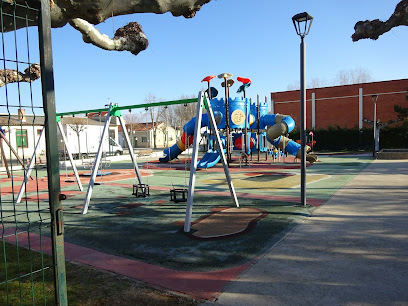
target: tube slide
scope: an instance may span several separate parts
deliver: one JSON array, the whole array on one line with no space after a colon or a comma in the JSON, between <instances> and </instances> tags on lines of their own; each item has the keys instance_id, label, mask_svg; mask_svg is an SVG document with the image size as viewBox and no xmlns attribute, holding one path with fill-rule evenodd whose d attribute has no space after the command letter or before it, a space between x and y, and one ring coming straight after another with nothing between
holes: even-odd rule
<instances>
[{"instance_id":1,"label":"tube slide","mask_svg":"<svg viewBox=\"0 0 408 306\"><path fill-rule=\"evenodd\" d=\"M261 123L266 126L268 126L266 133L268 141L276 147L289 153L296 156L300 149L301 145L294 141L284 136L283 136L292 131L295 126L294 120L289 116L278 114L267 114L261 117Z\"/></svg>"},{"instance_id":2,"label":"tube slide","mask_svg":"<svg viewBox=\"0 0 408 306\"><path fill-rule=\"evenodd\" d=\"M166 148L163 153L166 155L158 160L162 163L166 163L174 159L183 152L191 145L193 144L194 135L194 131L196 119L196 116L184 125L183 129L183 133L180 140L170 148ZM209 126L209 121L208 114L202 114L201 127Z\"/></svg>"}]
</instances>

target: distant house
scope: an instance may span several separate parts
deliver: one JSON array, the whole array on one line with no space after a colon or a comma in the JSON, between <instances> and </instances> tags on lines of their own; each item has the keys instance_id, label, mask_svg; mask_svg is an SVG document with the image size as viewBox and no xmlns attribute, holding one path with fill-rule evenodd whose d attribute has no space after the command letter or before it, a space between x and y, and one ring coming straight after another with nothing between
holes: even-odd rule
<instances>
[{"instance_id":1,"label":"distant house","mask_svg":"<svg viewBox=\"0 0 408 306\"><path fill-rule=\"evenodd\" d=\"M61 118L62 127L67 138L67 142L70 143L70 150L76 151L71 153L79 152L81 149L81 154L85 152L89 153L96 152L98 147L101 135L106 119L106 112L100 113L90 113L83 117L79 117L65 116ZM108 130L109 135L108 138L112 140L117 143L119 138L118 133L118 125L119 123L117 117L111 117L110 124ZM64 146L62 138L59 131L58 132L59 143L58 146L59 152L64 152ZM79 149L78 139L80 139L79 143L81 147ZM100 128L95 128L96 125ZM110 148L106 150L110 150Z\"/></svg>"},{"instance_id":2,"label":"distant house","mask_svg":"<svg viewBox=\"0 0 408 306\"><path fill-rule=\"evenodd\" d=\"M127 131L133 148L154 148L154 134L156 134L156 148L164 148L172 145L176 143L179 132L173 126L169 126L162 122L158 122L154 125L150 122L148 123L126 123ZM128 147L124 140L121 132L121 128L119 125L119 143L124 147ZM153 132L155 127L156 133Z\"/></svg>"},{"instance_id":3,"label":"distant house","mask_svg":"<svg viewBox=\"0 0 408 306\"><path fill-rule=\"evenodd\" d=\"M26 114L24 109L19 109L18 114L0 114L0 126L4 133L5 140L2 140L5 158L15 160L17 159L7 144L7 141L22 160L26 163L31 159L42 130L44 126L44 114L38 115ZM102 117L97 116L83 117L64 117L60 119L65 133L75 134L75 127L85 126L83 133L86 131L86 126L91 125L103 125L106 118L102 113ZM37 161L45 162L46 158L45 153L46 149L45 138L44 134L36 150L36 157ZM118 120L114 116L109 127L109 136L117 142L118 140ZM62 139L58 130L59 139L58 140L58 149L63 147ZM0 160L4 166L4 164L2 156Z\"/></svg>"},{"instance_id":4,"label":"distant house","mask_svg":"<svg viewBox=\"0 0 408 306\"><path fill-rule=\"evenodd\" d=\"M4 151L5 158L8 160L12 159L15 160L17 159L10 148L7 144L7 141L12 148L16 151L18 155L26 164L34 153L35 146L39 138L44 125L44 116L40 115L26 115L24 109L19 110L19 114L0 114L0 127L4 133L5 139L1 140ZM45 162L45 139L44 135L37 149L36 156L38 160L42 158ZM0 158L3 165L4 163L3 158Z\"/></svg>"},{"instance_id":5,"label":"distant house","mask_svg":"<svg viewBox=\"0 0 408 306\"><path fill-rule=\"evenodd\" d=\"M65 116L61 118L61 122L63 126L70 126L71 133L77 131L81 130L81 127L85 127L83 133L86 133L86 126L95 126L93 125L103 126L105 122L106 118L106 112L102 112L101 116L97 113L91 113L84 117L79 117ZM112 117L109 127L109 137L117 142L119 138L118 133L118 129L119 123L117 117ZM66 132L67 130L65 127L64 129ZM65 136L70 136L69 134Z\"/></svg>"}]
</instances>

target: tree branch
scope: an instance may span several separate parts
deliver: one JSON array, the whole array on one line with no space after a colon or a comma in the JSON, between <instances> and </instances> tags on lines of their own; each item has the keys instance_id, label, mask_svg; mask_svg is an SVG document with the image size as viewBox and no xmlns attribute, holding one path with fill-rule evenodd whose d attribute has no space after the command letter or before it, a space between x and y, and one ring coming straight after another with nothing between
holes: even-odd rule
<instances>
[{"instance_id":1,"label":"tree branch","mask_svg":"<svg viewBox=\"0 0 408 306\"><path fill-rule=\"evenodd\" d=\"M41 74L40 67L40 65L36 63L30 66L24 70L24 73L11 69L0 69L0 87L4 86L4 85L9 83L24 82L31 82L40 78Z\"/></svg>"},{"instance_id":2,"label":"tree branch","mask_svg":"<svg viewBox=\"0 0 408 306\"><path fill-rule=\"evenodd\" d=\"M114 16L128 15L138 13L149 13L162 14L169 12L174 16L183 16L187 18L192 18L200 8L204 5L212 0L115 0L94 0L90 1L78 0L50 0L51 16L51 24L53 28L62 27L75 18L79 18L85 20L94 25L98 24ZM38 18L37 13L32 10L27 11L24 5L36 2L38 0L12 0L9 5L7 2L1 7L4 14L4 19L2 23L4 33L16 29L27 27L25 19L20 19L14 20L12 16L27 16L31 21L30 26L37 25ZM22 4L15 7L14 3Z\"/></svg>"},{"instance_id":3,"label":"tree branch","mask_svg":"<svg viewBox=\"0 0 408 306\"><path fill-rule=\"evenodd\" d=\"M132 22L123 27L118 29L112 39L106 35L100 33L91 23L79 18L74 18L68 23L73 27L82 33L84 42L89 43L106 50L128 51L135 55L146 49L148 45L148 41L138 22Z\"/></svg>"},{"instance_id":4,"label":"tree branch","mask_svg":"<svg viewBox=\"0 0 408 306\"><path fill-rule=\"evenodd\" d=\"M403 25L408 26L408 0L403 0L398 3L394 12L387 21L384 22L377 19L370 21L371 20L361 21L357 22L354 28L355 32L352 36L352 40L355 41L368 38L375 40L380 36L385 33L389 31L394 27Z\"/></svg>"}]
</instances>

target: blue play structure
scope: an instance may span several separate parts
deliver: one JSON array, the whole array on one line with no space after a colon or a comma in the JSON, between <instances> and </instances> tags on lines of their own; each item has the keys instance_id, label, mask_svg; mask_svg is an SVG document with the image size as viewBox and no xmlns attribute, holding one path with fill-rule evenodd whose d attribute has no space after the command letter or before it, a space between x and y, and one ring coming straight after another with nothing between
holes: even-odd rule
<instances>
[{"instance_id":1,"label":"blue play structure","mask_svg":"<svg viewBox=\"0 0 408 306\"><path fill-rule=\"evenodd\" d=\"M271 143L275 148L282 150L299 158L301 145L285 136L292 131L295 126L294 120L289 115L275 114L267 114L268 106L266 102L251 103L251 100L246 98L245 91L251 84L251 80L247 78L238 77L237 80L243 83L239 88L237 93L243 93L243 97L230 98L226 99L218 99L214 97L210 101L211 107L213 111L218 130L222 140L224 149L228 155L232 153L229 150L238 151L247 156L254 152L263 152L268 153L267 141ZM159 159L161 162L166 163L175 158L190 146L193 142L194 137L199 137L202 135L194 135L194 129L196 118L193 118L183 126L183 133L180 140L170 148L164 150L164 157ZM214 146L213 136L206 133L208 146L208 150L198 163L198 168L208 168L214 166L220 159L220 155L218 151ZM230 78L232 74L225 73L218 76L220 78L224 78L222 85L225 90L225 97L229 96L229 88L235 82ZM207 94L212 95L219 93L216 89L210 86L210 81L216 76L208 76L202 80L208 82L208 87ZM209 119L207 114L202 115L201 127L208 127ZM305 155L308 161L313 162L317 160L317 157L310 155ZM306 151L311 150L307 146Z\"/></svg>"},{"instance_id":2,"label":"blue play structure","mask_svg":"<svg viewBox=\"0 0 408 306\"><path fill-rule=\"evenodd\" d=\"M284 136L293 130L295 123L293 119L289 116L278 114L267 114L267 103L263 102L259 103L259 107L254 103L251 104L249 99L238 98L228 99L229 107L229 128L234 131L232 134L233 150L243 151L242 145L246 141L242 141L245 136L244 130L245 126L245 112L247 123L247 144L246 153L249 154L258 150L261 152L268 152L266 141L268 141L276 147L296 156L300 148L300 145ZM180 140L170 148L165 148L164 153L165 157L158 159L164 163L173 160L187 148L186 144L191 145L196 118L195 117L183 126L183 134ZM222 134L226 127L225 104L224 99L215 99L211 99L211 104L217 124L217 128ZM209 136L209 149L204 155L198 163L198 168L208 168L213 166L221 159L217 149L213 145L213 139ZM208 127L209 122L207 113L202 115L201 127ZM223 136L222 139L225 147L227 137ZM188 144L185 141L189 136L191 140ZM259 129L259 138L257 132ZM260 118L258 123L257 118Z\"/></svg>"}]
</instances>

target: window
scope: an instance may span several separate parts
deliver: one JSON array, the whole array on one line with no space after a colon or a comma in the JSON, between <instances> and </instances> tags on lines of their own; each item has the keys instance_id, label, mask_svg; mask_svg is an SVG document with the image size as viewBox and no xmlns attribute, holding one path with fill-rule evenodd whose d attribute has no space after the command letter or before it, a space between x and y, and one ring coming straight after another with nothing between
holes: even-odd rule
<instances>
[{"instance_id":1,"label":"window","mask_svg":"<svg viewBox=\"0 0 408 306\"><path fill-rule=\"evenodd\" d=\"M37 129L37 136L40 136L42 129Z\"/></svg>"},{"instance_id":2,"label":"window","mask_svg":"<svg viewBox=\"0 0 408 306\"><path fill-rule=\"evenodd\" d=\"M27 148L28 146L27 130L16 130L16 139L17 147L22 148Z\"/></svg>"},{"instance_id":3,"label":"window","mask_svg":"<svg viewBox=\"0 0 408 306\"><path fill-rule=\"evenodd\" d=\"M113 140L117 139L115 137L115 130L113 129L109 129L109 137L113 139Z\"/></svg>"},{"instance_id":4,"label":"window","mask_svg":"<svg viewBox=\"0 0 408 306\"><path fill-rule=\"evenodd\" d=\"M142 143L146 143L147 141L147 137L143 136L142 135L142 140L141 138Z\"/></svg>"}]
</instances>

